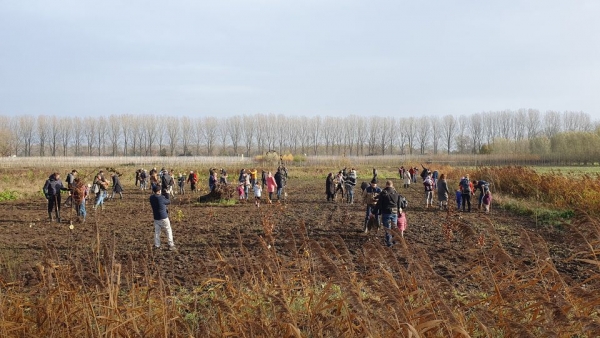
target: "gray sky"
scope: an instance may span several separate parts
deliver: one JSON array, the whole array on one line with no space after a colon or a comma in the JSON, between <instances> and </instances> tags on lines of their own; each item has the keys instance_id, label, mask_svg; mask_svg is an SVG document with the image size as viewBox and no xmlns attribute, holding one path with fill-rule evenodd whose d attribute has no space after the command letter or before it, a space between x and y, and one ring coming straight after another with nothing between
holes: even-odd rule
<instances>
[{"instance_id":1,"label":"gray sky","mask_svg":"<svg viewBox=\"0 0 600 338\"><path fill-rule=\"evenodd\" d=\"M350 0L254 1L94 1L0 0L0 115L41 114L65 116L108 114L163 114L227 116L262 113L339 116L349 114L391 116L470 114L485 111L526 108L563 111L584 111L598 121L600 114L600 0L488 1L357 1Z\"/></svg>"}]
</instances>

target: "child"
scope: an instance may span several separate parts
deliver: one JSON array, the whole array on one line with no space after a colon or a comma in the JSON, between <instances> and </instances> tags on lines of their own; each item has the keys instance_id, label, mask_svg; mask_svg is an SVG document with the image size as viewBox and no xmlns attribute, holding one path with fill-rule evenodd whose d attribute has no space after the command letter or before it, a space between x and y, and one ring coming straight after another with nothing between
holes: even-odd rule
<instances>
[{"instance_id":1,"label":"child","mask_svg":"<svg viewBox=\"0 0 600 338\"><path fill-rule=\"evenodd\" d=\"M405 230L406 230L407 224L407 220L404 212L403 212L399 214L397 221L397 226L401 233L402 238Z\"/></svg>"},{"instance_id":2,"label":"child","mask_svg":"<svg viewBox=\"0 0 600 338\"><path fill-rule=\"evenodd\" d=\"M241 182L238 184L237 191L239 195L239 200L241 201L245 200L244 188L244 184L245 183Z\"/></svg>"},{"instance_id":3,"label":"child","mask_svg":"<svg viewBox=\"0 0 600 338\"><path fill-rule=\"evenodd\" d=\"M261 195L262 189L259 182L257 181L256 180L253 189L254 194L255 198L255 205L258 207L260 207Z\"/></svg>"},{"instance_id":4,"label":"child","mask_svg":"<svg viewBox=\"0 0 600 338\"><path fill-rule=\"evenodd\" d=\"M186 177L181 173L180 173L178 178L179 194L183 195L184 193L185 195L185 189Z\"/></svg>"},{"instance_id":5,"label":"child","mask_svg":"<svg viewBox=\"0 0 600 338\"><path fill-rule=\"evenodd\" d=\"M485 213L489 213L492 199L491 191L487 190L482 200L484 208Z\"/></svg>"},{"instance_id":6,"label":"child","mask_svg":"<svg viewBox=\"0 0 600 338\"><path fill-rule=\"evenodd\" d=\"M462 191L459 189L457 189L455 195L456 196L457 210L461 211L460 210L462 205Z\"/></svg>"}]
</instances>

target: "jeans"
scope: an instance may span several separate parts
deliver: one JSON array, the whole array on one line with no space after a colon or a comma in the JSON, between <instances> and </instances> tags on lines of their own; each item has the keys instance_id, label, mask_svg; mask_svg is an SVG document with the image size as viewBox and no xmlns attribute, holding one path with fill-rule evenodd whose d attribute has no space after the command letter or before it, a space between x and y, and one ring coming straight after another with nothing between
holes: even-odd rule
<instances>
[{"instance_id":1,"label":"jeans","mask_svg":"<svg viewBox=\"0 0 600 338\"><path fill-rule=\"evenodd\" d=\"M346 185L347 198L347 202L349 203L353 203L354 193L353 188L355 187L352 185Z\"/></svg>"},{"instance_id":2,"label":"jeans","mask_svg":"<svg viewBox=\"0 0 600 338\"><path fill-rule=\"evenodd\" d=\"M281 197L283 189L282 187L278 187L277 190L277 196L278 200L281 200Z\"/></svg>"},{"instance_id":3,"label":"jeans","mask_svg":"<svg viewBox=\"0 0 600 338\"><path fill-rule=\"evenodd\" d=\"M379 212L375 207L375 205L367 205L365 218L365 222L368 222L371 215L374 215L375 218L379 217Z\"/></svg>"},{"instance_id":4,"label":"jeans","mask_svg":"<svg viewBox=\"0 0 600 338\"><path fill-rule=\"evenodd\" d=\"M170 247L174 246L172 231L169 218L165 218L167 219L158 220L154 220L155 233L154 236L154 244L156 248L160 247L161 243L160 237L162 229L166 230L168 243Z\"/></svg>"},{"instance_id":5,"label":"jeans","mask_svg":"<svg viewBox=\"0 0 600 338\"><path fill-rule=\"evenodd\" d=\"M99 205L103 205L104 199L105 199L107 195L107 191L106 190L102 190L97 194L96 199L95 207L98 207Z\"/></svg>"},{"instance_id":6,"label":"jeans","mask_svg":"<svg viewBox=\"0 0 600 338\"><path fill-rule=\"evenodd\" d=\"M382 223L384 227L386 232L385 237L385 242L386 246L390 247L394 244L393 239L393 237L391 233L391 228L397 226L398 215L396 214L383 214L382 217Z\"/></svg>"},{"instance_id":7,"label":"jeans","mask_svg":"<svg viewBox=\"0 0 600 338\"><path fill-rule=\"evenodd\" d=\"M86 214L85 201L76 206L77 216L83 217L84 221L86 217Z\"/></svg>"}]
</instances>

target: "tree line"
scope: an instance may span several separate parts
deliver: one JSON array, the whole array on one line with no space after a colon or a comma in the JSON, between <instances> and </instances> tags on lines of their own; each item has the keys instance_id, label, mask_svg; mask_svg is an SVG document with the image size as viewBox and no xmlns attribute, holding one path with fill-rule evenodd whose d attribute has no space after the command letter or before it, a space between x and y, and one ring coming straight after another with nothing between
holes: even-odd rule
<instances>
[{"instance_id":1,"label":"tree line","mask_svg":"<svg viewBox=\"0 0 600 338\"><path fill-rule=\"evenodd\" d=\"M0 116L0 152L5 156L195 156L252 156L272 150L282 153L317 155L343 155L350 156L404 154L446 154L509 153L550 154L560 151L570 154L578 146L582 152L600 149L598 126L585 112L566 112L548 111L543 113L534 108L485 112L459 116L379 117L348 116L342 117L320 117L292 116L269 114L244 115L221 118L212 116L196 117L181 117L150 115L117 115L86 117L63 117L40 115Z\"/></svg>"}]
</instances>

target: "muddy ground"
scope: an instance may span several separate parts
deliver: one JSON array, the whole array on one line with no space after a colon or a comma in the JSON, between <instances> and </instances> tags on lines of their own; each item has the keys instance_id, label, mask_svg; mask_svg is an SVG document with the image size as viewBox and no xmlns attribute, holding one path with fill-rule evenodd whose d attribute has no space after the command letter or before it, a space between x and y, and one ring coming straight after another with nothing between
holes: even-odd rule
<instances>
[{"instance_id":1,"label":"muddy ground","mask_svg":"<svg viewBox=\"0 0 600 338\"><path fill-rule=\"evenodd\" d=\"M47 258L47 252L55 252L58 258L57 264L76 264L85 280L85 273L94 270L94 255L108 255L123 263L127 278L159 273L169 280L187 287L197 285L207 273L206 268L219 257L234 257L239 254L242 247L246 250L261 250L261 241L271 244L285 257L296 233L320 242L340 235L350 254L356 257L362 254L365 243L370 242L383 246L383 232L365 234L362 230L365 206L358 197L353 205L341 201L327 202L324 194L325 179L311 180L294 178L292 174L286 189L288 198L281 203L266 204L265 197L259 209L252 203L238 203L232 206L203 204L196 202L201 193L177 195L170 207L170 215L177 252L167 251L163 234L163 249L152 250L153 231L152 214L148 200L149 192L137 189L132 182L122 182L125 186L124 198L107 201L103 210L93 210L91 202L87 204L88 216L86 223L78 223L74 210L63 207L61 224L47 221L46 202L43 197L0 203L0 251L3 267L0 275L4 282L17 281L27 287L40 282L36 266ZM568 283L579 283L588 277L588 265L566 259L585 245L578 234L563 227L536 225L531 218L514 215L494 205L489 216L475 210L470 213L457 213L451 198L449 212L423 208L422 184L415 184L407 189L401 188L401 183L397 178L393 178L398 189L410 202L407 210L408 226L404 239L410 251L422 251L427 254L431 268L442 278L457 288L477 287L464 282L462 278L472 258L466 249L479 245L492 245L490 238L498 238L504 251L515 261L531 265L532 254L523 247L524 233L543 239L546 249L558 271ZM264 233L273 227L272 237ZM400 243L401 239L397 233L395 239Z\"/></svg>"}]
</instances>

